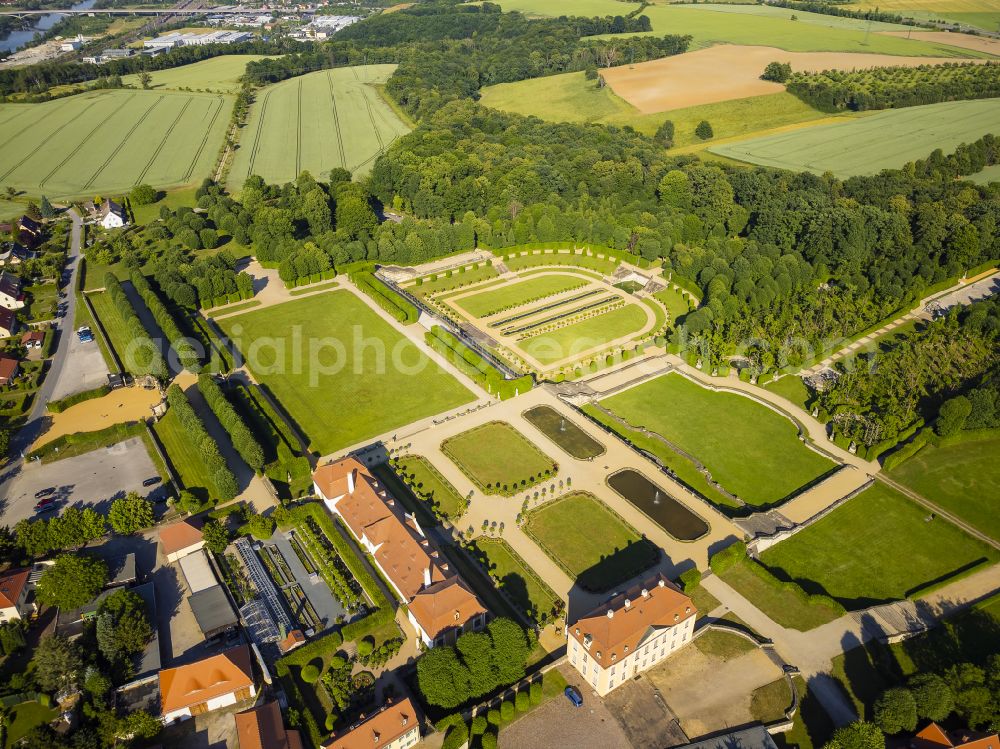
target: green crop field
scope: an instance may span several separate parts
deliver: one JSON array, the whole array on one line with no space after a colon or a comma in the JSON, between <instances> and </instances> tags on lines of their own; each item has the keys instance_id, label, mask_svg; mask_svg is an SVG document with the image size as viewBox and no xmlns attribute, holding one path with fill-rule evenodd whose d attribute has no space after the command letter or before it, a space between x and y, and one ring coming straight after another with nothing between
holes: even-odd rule
<instances>
[{"instance_id":1,"label":"green crop field","mask_svg":"<svg viewBox=\"0 0 1000 749\"><path fill-rule=\"evenodd\" d=\"M481 102L489 107L555 122L592 123L632 127L646 135L652 135L666 119L675 124L674 147L700 145L706 143L695 135L695 129L702 120L708 120L712 125L715 139L746 136L760 130L782 127L831 117L785 92L750 97L683 108L652 114L644 114L614 93L609 86L599 89L580 72L575 72L490 86L483 89ZM851 113L837 115L838 119L849 119L857 116Z\"/></svg>"},{"instance_id":2,"label":"green crop field","mask_svg":"<svg viewBox=\"0 0 1000 749\"><path fill-rule=\"evenodd\" d=\"M667 374L604 400L600 404L635 426L642 426L659 434L704 464L717 482L748 504L765 505L781 501L834 467L833 463L800 443L795 425L787 418L741 395L723 392L713 392L680 375Z\"/></svg>"},{"instance_id":3,"label":"green crop field","mask_svg":"<svg viewBox=\"0 0 1000 749\"><path fill-rule=\"evenodd\" d=\"M1000 556L995 550L939 517L928 522L929 513L926 509L877 481L873 486L799 533L761 553L761 561L780 577L794 579L809 592L824 591L849 608L865 607L875 602L913 596L921 587L942 582L973 567L983 559L994 563Z\"/></svg>"},{"instance_id":4,"label":"green crop field","mask_svg":"<svg viewBox=\"0 0 1000 749\"><path fill-rule=\"evenodd\" d=\"M377 156L397 138L409 132L407 127L380 96L375 86L385 82L395 69L395 65L369 65L320 71L281 82L258 92L247 125L244 129L229 178L231 188L239 188L249 175L255 174L272 183L292 181L303 171L309 170L316 178L324 178L332 168L343 167L356 174L366 174Z\"/></svg>"},{"instance_id":5,"label":"green crop field","mask_svg":"<svg viewBox=\"0 0 1000 749\"><path fill-rule=\"evenodd\" d=\"M587 285L588 281L577 277L565 275L543 275L503 285L499 288L468 296L454 302L475 317L486 317L504 310L508 310L557 294Z\"/></svg>"},{"instance_id":6,"label":"green crop field","mask_svg":"<svg viewBox=\"0 0 1000 749\"><path fill-rule=\"evenodd\" d=\"M871 116L836 124L822 125L710 147L710 152L741 161L798 171L806 170L818 174L829 171L841 178L875 173L883 169L901 167L907 162L926 157L938 147L948 154L962 143L973 142L988 133L1000 133L1000 98L970 101L950 102L885 111Z\"/></svg>"},{"instance_id":7,"label":"green crop field","mask_svg":"<svg viewBox=\"0 0 1000 749\"><path fill-rule=\"evenodd\" d=\"M552 331L528 338L518 345L521 349L536 359L544 366L605 345L615 340L639 333L647 325L648 317L644 307L634 303L629 303L623 306Z\"/></svg>"},{"instance_id":8,"label":"green crop field","mask_svg":"<svg viewBox=\"0 0 1000 749\"><path fill-rule=\"evenodd\" d=\"M74 96L40 104L0 104L0 141L5 145L0 160L0 183L35 194L45 193L49 198L96 195L125 191L135 184L147 183L157 187L169 187L198 182L210 175L221 145L232 106L232 98L223 95L158 91L108 90Z\"/></svg>"},{"instance_id":9,"label":"green crop field","mask_svg":"<svg viewBox=\"0 0 1000 749\"><path fill-rule=\"evenodd\" d=\"M218 324L239 349L258 381L270 390L311 441L312 447L322 455L472 401L474 396L348 290L335 290L220 320Z\"/></svg>"},{"instance_id":10,"label":"green crop field","mask_svg":"<svg viewBox=\"0 0 1000 749\"><path fill-rule=\"evenodd\" d=\"M451 437L444 441L441 446L442 452L454 463L484 492L492 494L511 494L536 484L556 471L556 463L507 422L496 421L487 423Z\"/></svg>"},{"instance_id":11,"label":"green crop field","mask_svg":"<svg viewBox=\"0 0 1000 749\"><path fill-rule=\"evenodd\" d=\"M153 90L182 88L208 91L216 93L237 93L240 87L239 78L244 74L246 63L267 58L263 55L224 55L183 66L150 72L152 79L151 86ZM138 74L123 76L123 83L127 86L140 87Z\"/></svg>"},{"instance_id":12,"label":"green crop field","mask_svg":"<svg viewBox=\"0 0 1000 749\"><path fill-rule=\"evenodd\" d=\"M574 492L542 505L529 513L523 530L561 567L583 587L593 590L606 590L638 574L658 560L659 552L655 545L639 536L638 532L591 494L583 492Z\"/></svg>"},{"instance_id":13,"label":"green crop field","mask_svg":"<svg viewBox=\"0 0 1000 749\"><path fill-rule=\"evenodd\" d=\"M641 10L652 21L653 35L686 34L693 36L693 49L716 43L728 43L772 46L792 51L831 51L862 52L922 56L956 56L963 57L988 56L946 45L872 33L878 31L907 30L907 26L866 21L754 4L684 4L656 4ZM569 15L625 15L630 7L614 0L585 0L586 13L577 0L499 0L504 10L518 10L528 14L552 16Z\"/></svg>"},{"instance_id":14,"label":"green crop field","mask_svg":"<svg viewBox=\"0 0 1000 749\"><path fill-rule=\"evenodd\" d=\"M1000 505L996 490L1000 483L1000 431L994 430L981 438L938 447L928 445L891 472L891 478L953 513L982 532L1000 541Z\"/></svg>"},{"instance_id":15,"label":"green crop field","mask_svg":"<svg viewBox=\"0 0 1000 749\"><path fill-rule=\"evenodd\" d=\"M0 220L4 220L17 217L24 214L26 204L14 201L6 200L0 200Z\"/></svg>"}]
</instances>

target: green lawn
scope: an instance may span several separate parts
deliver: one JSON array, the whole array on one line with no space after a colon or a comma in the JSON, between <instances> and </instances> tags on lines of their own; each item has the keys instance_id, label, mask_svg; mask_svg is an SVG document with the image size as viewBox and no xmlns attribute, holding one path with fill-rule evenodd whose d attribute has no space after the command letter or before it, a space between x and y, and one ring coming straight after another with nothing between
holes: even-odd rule
<instances>
[{"instance_id":1,"label":"green lawn","mask_svg":"<svg viewBox=\"0 0 1000 749\"><path fill-rule=\"evenodd\" d=\"M194 208L197 203L195 196L196 188L182 188L166 191L161 199L154 203L143 205L133 205L133 213L137 224L148 224L159 219L160 209L163 205L174 211L183 206ZM94 279L100 282L100 277Z\"/></svg>"},{"instance_id":2,"label":"green lawn","mask_svg":"<svg viewBox=\"0 0 1000 749\"><path fill-rule=\"evenodd\" d=\"M710 391L680 375L668 374L604 400L601 404L634 426L643 426L661 435L702 462L717 482L749 504L759 506L780 502L833 467L833 463L800 443L795 425L787 418L741 395Z\"/></svg>"},{"instance_id":3,"label":"green lawn","mask_svg":"<svg viewBox=\"0 0 1000 749\"><path fill-rule=\"evenodd\" d=\"M463 514L466 502L451 483L423 456L410 454L398 458L396 471L403 476L413 492L420 498L428 503L440 514L448 518L455 519Z\"/></svg>"},{"instance_id":4,"label":"green lawn","mask_svg":"<svg viewBox=\"0 0 1000 749\"><path fill-rule=\"evenodd\" d=\"M646 328L648 319L644 306L630 301L624 307L620 307L556 330L527 338L518 346L544 366L573 357L604 346L615 340L639 333Z\"/></svg>"},{"instance_id":5,"label":"green lawn","mask_svg":"<svg viewBox=\"0 0 1000 749\"><path fill-rule=\"evenodd\" d=\"M604 275L611 275L617 268L619 263L613 259L597 257L578 252L535 251L518 253L504 260L509 270L515 271L543 266L559 265L579 267L595 271Z\"/></svg>"},{"instance_id":6,"label":"green lawn","mask_svg":"<svg viewBox=\"0 0 1000 749\"><path fill-rule=\"evenodd\" d=\"M220 320L218 324L241 351L256 379L271 391L310 440L312 449L323 455L472 401L473 395L349 291L340 289Z\"/></svg>"},{"instance_id":7,"label":"green lawn","mask_svg":"<svg viewBox=\"0 0 1000 749\"><path fill-rule=\"evenodd\" d=\"M507 422L493 421L446 439L441 446L442 451L485 493L512 495L543 480L557 470L557 464Z\"/></svg>"},{"instance_id":8,"label":"green lawn","mask_svg":"<svg viewBox=\"0 0 1000 749\"><path fill-rule=\"evenodd\" d=\"M941 446L928 445L889 474L891 478L943 507L995 539L1000 539L1000 482L1000 431L994 430L980 439Z\"/></svg>"},{"instance_id":9,"label":"green lawn","mask_svg":"<svg viewBox=\"0 0 1000 749\"><path fill-rule=\"evenodd\" d=\"M561 567L584 588L597 591L607 590L651 567L658 559L661 551L650 542L640 537L638 532L591 494L583 492L574 492L531 511L523 527L526 533Z\"/></svg>"},{"instance_id":10,"label":"green lawn","mask_svg":"<svg viewBox=\"0 0 1000 749\"><path fill-rule=\"evenodd\" d=\"M25 203L4 199L0 199L0 220L6 220L23 215L26 207Z\"/></svg>"},{"instance_id":11,"label":"green lawn","mask_svg":"<svg viewBox=\"0 0 1000 749\"><path fill-rule=\"evenodd\" d=\"M673 287L667 287L653 295L668 309L670 321L674 322L679 318L687 314L689 310L688 297Z\"/></svg>"},{"instance_id":12,"label":"green lawn","mask_svg":"<svg viewBox=\"0 0 1000 749\"><path fill-rule=\"evenodd\" d=\"M785 711L791 704L792 696L789 686L785 678L780 678L768 684L755 689L751 696L751 714L754 720L766 724L783 719L785 715Z\"/></svg>"},{"instance_id":13,"label":"green lawn","mask_svg":"<svg viewBox=\"0 0 1000 749\"><path fill-rule=\"evenodd\" d=\"M455 303L477 318L489 316L505 310L510 310L556 294L587 285L588 281L573 276L559 275L543 275L511 283L457 300Z\"/></svg>"},{"instance_id":14,"label":"green lawn","mask_svg":"<svg viewBox=\"0 0 1000 749\"><path fill-rule=\"evenodd\" d=\"M765 389L785 398L798 406L804 410L806 409L806 403L812 394L808 387L805 384L801 377L791 375L787 375L777 380L769 382L764 385Z\"/></svg>"},{"instance_id":15,"label":"green lawn","mask_svg":"<svg viewBox=\"0 0 1000 749\"><path fill-rule=\"evenodd\" d=\"M709 630L694 640L695 647L705 655L712 656L727 660L741 656L756 649L754 644L742 637L726 632Z\"/></svg>"},{"instance_id":16,"label":"green lawn","mask_svg":"<svg viewBox=\"0 0 1000 749\"><path fill-rule=\"evenodd\" d=\"M928 521L929 511L879 482L796 535L763 552L760 560L780 577L797 580L808 592L825 592L849 608L858 608L882 601L907 598L926 586L941 582L972 568L984 559L994 563L1000 556L995 550L940 518Z\"/></svg>"},{"instance_id":17,"label":"green lawn","mask_svg":"<svg viewBox=\"0 0 1000 749\"><path fill-rule=\"evenodd\" d=\"M30 320L41 320L50 319L54 313L58 290L54 283L47 283L32 286L28 286L24 289L30 300L26 306L25 313Z\"/></svg>"},{"instance_id":18,"label":"green lawn","mask_svg":"<svg viewBox=\"0 0 1000 749\"><path fill-rule=\"evenodd\" d=\"M555 592L539 578L523 559L504 540L481 537L475 540L475 547L481 552L493 578L497 581L498 587L507 593L528 618L537 623L553 612L559 599Z\"/></svg>"},{"instance_id":19,"label":"green lawn","mask_svg":"<svg viewBox=\"0 0 1000 749\"><path fill-rule=\"evenodd\" d=\"M1000 164L996 164L986 168L975 174L966 178L977 185L987 185L993 182L1000 182Z\"/></svg>"},{"instance_id":20,"label":"green lawn","mask_svg":"<svg viewBox=\"0 0 1000 749\"><path fill-rule=\"evenodd\" d=\"M110 345L121 360L132 339L109 295L104 292L87 295L101 324L107 335ZM94 333L95 337L99 337L99 333L95 329Z\"/></svg>"},{"instance_id":21,"label":"green lawn","mask_svg":"<svg viewBox=\"0 0 1000 749\"><path fill-rule=\"evenodd\" d=\"M165 451L171 465L180 478L183 487L197 495L201 500L214 499L219 496L213 480L206 467L200 453L188 436L173 410L168 409L165 415L153 425L153 429Z\"/></svg>"},{"instance_id":22,"label":"green lawn","mask_svg":"<svg viewBox=\"0 0 1000 749\"><path fill-rule=\"evenodd\" d=\"M432 281L429 275L416 280L419 282L406 286L407 290L417 296L424 297L430 294L435 294L489 279L498 276L496 269L491 265L483 265L477 268L468 269L464 266L460 269L453 271L451 276L442 275Z\"/></svg>"},{"instance_id":23,"label":"green lawn","mask_svg":"<svg viewBox=\"0 0 1000 749\"><path fill-rule=\"evenodd\" d=\"M169 69L152 71L151 89L156 90L179 89L183 88L221 93L238 93L240 86L240 79L244 72L248 62L267 59L264 55L225 55ZM139 86L138 74L123 76L123 83L128 86Z\"/></svg>"},{"instance_id":24,"label":"green lawn","mask_svg":"<svg viewBox=\"0 0 1000 749\"><path fill-rule=\"evenodd\" d=\"M759 137L711 147L710 152L737 160L767 166L821 174L828 171L841 178L875 173L885 168L898 168L907 162L926 157L929 152L938 148L949 154L961 143L970 143L995 129L1000 115L1000 98L941 103L887 110L867 117Z\"/></svg>"},{"instance_id":25,"label":"green lawn","mask_svg":"<svg viewBox=\"0 0 1000 749\"><path fill-rule=\"evenodd\" d=\"M6 747L12 747L32 729L55 719L59 714L59 710L49 707L45 707L34 701L20 703L11 708L12 715L9 719L6 735Z\"/></svg>"}]
</instances>

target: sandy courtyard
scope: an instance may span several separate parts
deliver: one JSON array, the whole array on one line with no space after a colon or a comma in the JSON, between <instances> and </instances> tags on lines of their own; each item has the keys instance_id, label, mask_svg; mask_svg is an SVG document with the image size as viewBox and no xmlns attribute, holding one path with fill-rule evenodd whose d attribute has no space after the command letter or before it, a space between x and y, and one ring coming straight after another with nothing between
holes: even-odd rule
<instances>
[{"instance_id":1,"label":"sandy courtyard","mask_svg":"<svg viewBox=\"0 0 1000 749\"><path fill-rule=\"evenodd\" d=\"M113 425L152 417L151 409L162 400L160 393L157 389L148 390L140 387L118 388L103 397L82 402L69 408L65 412L47 415L52 421L50 428L34 443L33 450L63 435L84 432L97 431Z\"/></svg>"},{"instance_id":2,"label":"sandy courtyard","mask_svg":"<svg viewBox=\"0 0 1000 749\"><path fill-rule=\"evenodd\" d=\"M610 68L602 71L602 76L615 93L646 115L686 107L785 91L784 85L759 79L768 63L776 61L790 63L794 72L814 72L833 69L852 69L891 66L913 66L951 62L977 62L952 58L908 57L874 54L814 52L792 52L764 46L718 45L705 49L641 63ZM951 38L964 35L929 33L922 36L949 37L948 44L956 44ZM991 42L999 48L1000 42Z\"/></svg>"}]
</instances>

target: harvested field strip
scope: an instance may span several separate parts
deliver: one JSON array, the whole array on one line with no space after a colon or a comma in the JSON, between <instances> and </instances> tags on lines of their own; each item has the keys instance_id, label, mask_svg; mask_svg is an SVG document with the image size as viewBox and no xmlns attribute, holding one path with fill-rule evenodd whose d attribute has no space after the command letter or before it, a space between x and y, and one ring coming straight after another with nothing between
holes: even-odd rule
<instances>
[{"instance_id":1,"label":"harvested field strip","mask_svg":"<svg viewBox=\"0 0 1000 749\"><path fill-rule=\"evenodd\" d=\"M165 98L160 95L133 125L125 136L124 140L129 139L149 115ZM85 183L84 188L89 189L93 184L101 173L110 163L116 154L113 150L105 160L91 176L89 180Z\"/></svg>"},{"instance_id":2,"label":"harvested field strip","mask_svg":"<svg viewBox=\"0 0 1000 749\"><path fill-rule=\"evenodd\" d=\"M44 186L49 179L76 154L81 151L86 144L102 127L107 126L132 99L135 95L129 95L113 111L106 120L100 122L92 129L87 134L71 152L38 183L40 187Z\"/></svg>"}]
</instances>

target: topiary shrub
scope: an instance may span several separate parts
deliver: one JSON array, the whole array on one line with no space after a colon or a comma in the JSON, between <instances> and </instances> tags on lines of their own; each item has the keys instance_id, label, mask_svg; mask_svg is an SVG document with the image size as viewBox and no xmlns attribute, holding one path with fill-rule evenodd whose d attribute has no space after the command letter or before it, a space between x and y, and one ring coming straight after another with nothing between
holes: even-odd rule
<instances>
[{"instance_id":1,"label":"topiary shrub","mask_svg":"<svg viewBox=\"0 0 1000 749\"><path fill-rule=\"evenodd\" d=\"M499 726L501 721L501 715L499 710L495 709L489 709L487 715L487 721L490 725Z\"/></svg>"},{"instance_id":2,"label":"topiary shrub","mask_svg":"<svg viewBox=\"0 0 1000 749\"><path fill-rule=\"evenodd\" d=\"M471 725L471 734L474 736L484 734L487 728L487 720L485 716L481 715L478 715L473 718Z\"/></svg>"},{"instance_id":3,"label":"topiary shrub","mask_svg":"<svg viewBox=\"0 0 1000 749\"><path fill-rule=\"evenodd\" d=\"M314 683L319 679L320 673L320 668L314 663L309 663L301 669L300 677L303 682L310 684Z\"/></svg>"},{"instance_id":4,"label":"topiary shrub","mask_svg":"<svg viewBox=\"0 0 1000 749\"><path fill-rule=\"evenodd\" d=\"M503 722L508 722L513 719L515 712L515 707L513 703L508 700L504 700L501 704L500 711L501 718Z\"/></svg>"},{"instance_id":5,"label":"topiary shrub","mask_svg":"<svg viewBox=\"0 0 1000 749\"><path fill-rule=\"evenodd\" d=\"M542 685L539 681L531 684L529 691L529 697L531 705L537 705L541 703L543 696Z\"/></svg>"},{"instance_id":6,"label":"topiary shrub","mask_svg":"<svg viewBox=\"0 0 1000 749\"><path fill-rule=\"evenodd\" d=\"M327 731L333 731L338 719L338 716L332 713L326 716L325 725Z\"/></svg>"},{"instance_id":7,"label":"topiary shrub","mask_svg":"<svg viewBox=\"0 0 1000 749\"><path fill-rule=\"evenodd\" d=\"M527 692L523 691L519 691L516 695L515 699L515 703L517 711L522 713L527 711L529 708L529 696Z\"/></svg>"},{"instance_id":8,"label":"topiary shrub","mask_svg":"<svg viewBox=\"0 0 1000 749\"><path fill-rule=\"evenodd\" d=\"M497 745L497 734L492 732L484 733L481 739L481 745L482 749L496 749Z\"/></svg>"},{"instance_id":9,"label":"topiary shrub","mask_svg":"<svg viewBox=\"0 0 1000 749\"><path fill-rule=\"evenodd\" d=\"M375 644L374 638L370 636L368 636L357 642L357 654L360 656L365 657L369 656L373 652Z\"/></svg>"}]
</instances>

